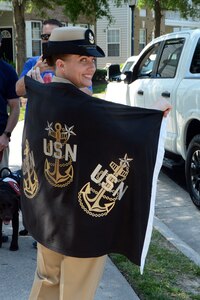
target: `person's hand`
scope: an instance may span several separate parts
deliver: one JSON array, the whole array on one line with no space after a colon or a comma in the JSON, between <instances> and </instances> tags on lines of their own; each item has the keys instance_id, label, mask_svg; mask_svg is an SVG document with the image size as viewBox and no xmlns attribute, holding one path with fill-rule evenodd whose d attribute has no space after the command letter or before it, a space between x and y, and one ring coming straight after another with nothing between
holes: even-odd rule
<instances>
[{"instance_id":1,"label":"person's hand","mask_svg":"<svg viewBox=\"0 0 200 300\"><path fill-rule=\"evenodd\" d=\"M163 111L164 112L163 116L166 117L167 117L167 116L171 110L172 108L171 104L165 99L162 98L160 99L153 104L151 108Z\"/></svg>"},{"instance_id":2,"label":"person's hand","mask_svg":"<svg viewBox=\"0 0 200 300\"><path fill-rule=\"evenodd\" d=\"M8 148L8 146L10 139L4 134L3 133L0 137L0 151L4 150L7 146Z\"/></svg>"},{"instance_id":3,"label":"person's hand","mask_svg":"<svg viewBox=\"0 0 200 300\"><path fill-rule=\"evenodd\" d=\"M40 70L39 67L35 67L37 68L32 68L32 69L28 71L27 76L28 76L34 79L35 80L40 81L38 82L44 83L44 81L40 74Z\"/></svg>"},{"instance_id":4,"label":"person's hand","mask_svg":"<svg viewBox=\"0 0 200 300\"><path fill-rule=\"evenodd\" d=\"M53 72L53 67L51 67L47 64L46 59L44 60L43 61L42 57L41 55L37 62L33 68L34 69L36 69L38 67L40 71L40 73L42 73L46 71L50 71L52 70Z\"/></svg>"}]
</instances>

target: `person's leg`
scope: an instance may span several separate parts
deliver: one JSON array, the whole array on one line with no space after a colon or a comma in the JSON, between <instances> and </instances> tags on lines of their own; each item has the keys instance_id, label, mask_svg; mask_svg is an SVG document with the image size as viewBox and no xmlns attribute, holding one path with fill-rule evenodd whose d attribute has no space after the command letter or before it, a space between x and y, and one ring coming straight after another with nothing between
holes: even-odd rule
<instances>
[{"instance_id":1,"label":"person's leg","mask_svg":"<svg viewBox=\"0 0 200 300\"><path fill-rule=\"evenodd\" d=\"M101 257L91 258L77 258L65 256L62 262L61 267L60 292L60 296L59 300L94 300L95 293L101 279L103 272L107 256L106 255Z\"/></svg>"},{"instance_id":2,"label":"person's leg","mask_svg":"<svg viewBox=\"0 0 200 300\"><path fill-rule=\"evenodd\" d=\"M31 292L28 300L59 300L59 295L60 275L61 262L63 259L63 255L50 250L38 243L37 244L37 267L33 284Z\"/></svg>"},{"instance_id":3,"label":"person's leg","mask_svg":"<svg viewBox=\"0 0 200 300\"><path fill-rule=\"evenodd\" d=\"M24 236L28 235L28 232L25 228L21 230L20 229L19 234L20 236Z\"/></svg>"},{"instance_id":4,"label":"person's leg","mask_svg":"<svg viewBox=\"0 0 200 300\"><path fill-rule=\"evenodd\" d=\"M8 168L9 162L9 147L8 147L4 149L3 152L2 158L0 162L0 170L4 168ZM9 172L5 170L6 171L4 171L1 173L1 177L6 176L10 173Z\"/></svg>"},{"instance_id":5,"label":"person's leg","mask_svg":"<svg viewBox=\"0 0 200 300\"><path fill-rule=\"evenodd\" d=\"M0 164L0 168L7 167L8 167L9 163L8 164L9 160L9 147L6 147L3 151L2 159L1 160Z\"/></svg>"},{"instance_id":6,"label":"person's leg","mask_svg":"<svg viewBox=\"0 0 200 300\"><path fill-rule=\"evenodd\" d=\"M5 148L7 149L4 149L0 163L0 172L1 170L1 169L6 167L7 168L8 168L9 152L9 147ZM2 234L2 242L5 243L3 242L8 242L8 235L5 235L3 232ZM5 170L6 171L2 171L0 175L3 177L3 176L7 176L8 174L9 173Z\"/></svg>"}]
</instances>

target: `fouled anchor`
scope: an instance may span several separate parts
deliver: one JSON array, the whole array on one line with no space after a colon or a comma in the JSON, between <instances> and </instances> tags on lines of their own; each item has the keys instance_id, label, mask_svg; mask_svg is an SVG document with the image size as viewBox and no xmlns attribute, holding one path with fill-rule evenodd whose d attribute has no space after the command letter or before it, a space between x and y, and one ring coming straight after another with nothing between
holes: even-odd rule
<instances>
[{"instance_id":1,"label":"fouled anchor","mask_svg":"<svg viewBox=\"0 0 200 300\"><path fill-rule=\"evenodd\" d=\"M33 153L30 149L28 140L25 141L25 146L24 153L25 157L23 161L22 170L24 178L23 181L23 186L24 194L29 198L33 198L36 194L39 188L39 183L37 175L35 171L35 164L34 160Z\"/></svg>"},{"instance_id":2,"label":"fouled anchor","mask_svg":"<svg viewBox=\"0 0 200 300\"><path fill-rule=\"evenodd\" d=\"M98 217L105 216L112 210L116 203L116 200L121 200L128 187L129 186L124 186L124 182L128 176L129 170L129 163L132 159L127 157L126 153L124 159L120 159L119 165L112 161L110 164L111 169L115 172L112 173L108 173L108 170L101 171L102 167L99 163L91 175L92 181L100 186L101 186L101 190L97 191L91 187L91 183L89 181L83 186L78 195L80 205L84 210L87 213L93 216ZM112 196L105 195L107 193L112 194ZM105 181L102 180L105 178Z\"/></svg>"},{"instance_id":3,"label":"fouled anchor","mask_svg":"<svg viewBox=\"0 0 200 300\"><path fill-rule=\"evenodd\" d=\"M44 171L46 178L51 185L58 187L64 187L70 184L73 180L74 172L72 164L72 160L75 161L76 159L77 146L76 144L72 150L71 146L67 143L71 135L76 135L73 131L73 126L69 127L69 128L65 125L64 129L60 123L55 123L55 131L52 127L52 123L48 123L46 130L48 131L48 135L54 138L55 141L44 139L43 144L44 154L50 158L46 158L44 166ZM64 148L64 153L63 151Z\"/></svg>"}]
</instances>

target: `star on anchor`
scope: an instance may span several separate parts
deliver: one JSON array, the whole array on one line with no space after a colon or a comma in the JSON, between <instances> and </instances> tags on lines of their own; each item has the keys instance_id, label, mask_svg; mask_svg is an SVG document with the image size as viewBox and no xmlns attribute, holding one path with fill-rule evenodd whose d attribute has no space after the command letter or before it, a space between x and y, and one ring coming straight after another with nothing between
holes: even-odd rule
<instances>
[{"instance_id":1,"label":"star on anchor","mask_svg":"<svg viewBox=\"0 0 200 300\"><path fill-rule=\"evenodd\" d=\"M73 131L74 126L68 127L65 125L65 132L67 135L67 139L69 139L71 135L76 135Z\"/></svg>"},{"instance_id":2,"label":"star on anchor","mask_svg":"<svg viewBox=\"0 0 200 300\"><path fill-rule=\"evenodd\" d=\"M128 158L127 154L126 153L123 159L121 158L119 158L120 162L120 165L123 165L129 168L130 167L129 162L133 160L132 158Z\"/></svg>"},{"instance_id":3,"label":"star on anchor","mask_svg":"<svg viewBox=\"0 0 200 300\"><path fill-rule=\"evenodd\" d=\"M54 131L52 127L53 123L54 122L49 123L47 120L47 127L44 129L48 131L48 135L50 135L51 132Z\"/></svg>"}]
</instances>

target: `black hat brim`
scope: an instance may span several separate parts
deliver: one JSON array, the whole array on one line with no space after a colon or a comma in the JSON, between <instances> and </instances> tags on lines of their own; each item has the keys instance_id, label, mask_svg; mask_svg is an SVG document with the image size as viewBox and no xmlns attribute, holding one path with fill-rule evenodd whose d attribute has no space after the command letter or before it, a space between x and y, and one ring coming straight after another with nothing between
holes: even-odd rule
<instances>
[{"instance_id":1,"label":"black hat brim","mask_svg":"<svg viewBox=\"0 0 200 300\"><path fill-rule=\"evenodd\" d=\"M95 45L78 45L71 42L65 41L58 42L52 41L47 42L49 43L44 43L43 52L43 59L48 58L55 55L64 54L73 54L97 57L105 57L105 53L104 52L99 46Z\"/></svg>"}]
</instances>

